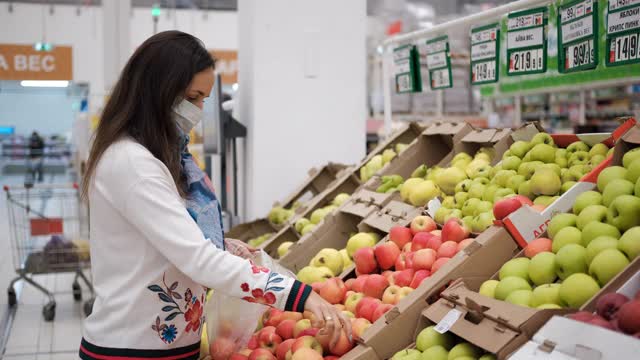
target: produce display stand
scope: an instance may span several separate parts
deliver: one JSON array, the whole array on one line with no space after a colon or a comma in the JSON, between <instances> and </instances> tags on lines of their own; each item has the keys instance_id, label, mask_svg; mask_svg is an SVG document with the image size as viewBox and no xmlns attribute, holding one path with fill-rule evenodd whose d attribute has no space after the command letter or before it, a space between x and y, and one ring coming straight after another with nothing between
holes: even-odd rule
<instances>
[{"instance_id":1,"label":"produce display stand","mask_svg":"<svg viewBox=\"0 0 640 360\"><path fill-rule=\"evenodd\" d=\"M425 125L417 122L410 122L403 125L385 138L385 140L378 144L373 150L369 152L357 167L354 172L358 174L361 167L371 160L374 156L379 155L386 149L393 149L396 144L409 144L422 133L425 128Z\"/></svg>"},{"instance_id":2,"label":"produce display stand","mask_svg":"<svg viewBox=\"0 0 640 360\"><path fill-rule=\"evenodd\" d=\"M262 218L246 223L240 224L235 226L225 233L225 237L240 240L246 242L251 239L270 233L276 233L280 229L270 222L266 218Z\"/></svg>"}]
</instances>

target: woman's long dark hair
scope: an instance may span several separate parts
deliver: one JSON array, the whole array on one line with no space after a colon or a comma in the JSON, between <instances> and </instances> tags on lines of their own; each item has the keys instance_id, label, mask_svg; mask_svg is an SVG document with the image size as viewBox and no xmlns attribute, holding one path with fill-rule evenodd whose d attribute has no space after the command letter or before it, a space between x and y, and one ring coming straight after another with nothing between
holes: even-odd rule
<instances>
[{"instance_id":1,"label":"woman's long dark hair","mask_svg":"<svg viewBox=\"0 0 640 360\"><path fill-rule=\"evenodd\" d=\"M95 173L96 167L101 157L109 146L124 135L128 135L144 146L158 159L166 165L176 183L182 197L185 193L185 186L181 171L179 152L179 136L175 120L172 117L172 107L183 98L186 91L195 74L215 66L215 61L205 48L200 40L188 34L177 31L167 31L152 36L138 47L124 68L112 92L101 117L90 153L82 186L82 195L86 200L90 183Z\"/></svg>"}]
</instances>

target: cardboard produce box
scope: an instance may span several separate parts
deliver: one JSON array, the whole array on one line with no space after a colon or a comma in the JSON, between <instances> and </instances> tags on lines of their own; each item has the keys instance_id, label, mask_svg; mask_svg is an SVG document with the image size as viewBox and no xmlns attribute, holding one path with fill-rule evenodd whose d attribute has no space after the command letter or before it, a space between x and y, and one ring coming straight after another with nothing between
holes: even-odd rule
<instances>
[{"instance_id":1,"label":"cardboard produce box","mask_svg":"<svg viewBox=\"0 0 640 360\"><path fill-rule=\"evenodd\" d=\"M373 208L379 211L384 207L392 200L393 194L385 194L379 193L365 189L360 189L353 194L349 200L340 207L340 211L359 216L364 218L371 214L371 209Z\"/></svg>"},{"instance_id":2,"label":"cardboard produce box","mask_svg":"<svg viewBox=\"0 0 640 360\"><path fill-rule=\"evenodd\" d=\"M281 202L274 204L274 206L281 206L285 208L291 208L296 201L306 203L313 200L316 196L320 194L336 181L335 180L346 175L345 173L353 170L351 166L337 163L329 163L319 169L313 168L309 170L307 180L291 193Z\"/></svg>"},{"instance_id":3,"label":"cardboard produce box","mask_svg":"<svg viewBox=\"0 0 640 360\"><path fill-rule=\"evenodd\" d=\"M424 308L438 300L440 292L455 280L462 277L473 276L479 279L488 279L499 269L502 264L512 258L518 249L515 243L506 230L493 226L483 233L473 243L457 254L438 271L423 281L419 287L402 300L384 316L379 319L363 334L362 343L373 350L380 359L388 359L396 352L406 347L412 340L420 315ZM352 359L348 353L343 359Z\"/></svg>"},{"instance_id":4,"label":"cardboard produce box","mask_svg":"<svg viewBox=\"0 0 640 360\"><path fill-rule=\"evenodd\" d=\"M369 152L357 167L355 173L359 174L360 168L370 161L374 156L379 155L386 149L394 149L396 144L411 144L424 130L426 125L415 122L409 122L395 131L382 142L377 145L371 152Z\"/></svg>"},{"instance_id":5,"label":"cardboard produce box","mask_svg":"<svg viewBox=\"0 0 640 360\"><path fill-rule=\"evenodd\" d=\"M233 227L225 233L225 237L240 240L246 242L251 239L267 234L274 234L274 235L278 232L278 228L267 220L266 218L262 218L246 223L241 224Z\"/></svg>"},{"instance_id":6,"label":"cardboard produce box","mask_svg":"<svg viewBox=\"0 0 640 360\"><path fill-rule=\"evenodd\" d=\"M640 341L632 337L603 328L579 322L560 316L554 316L551 320L544 324L540 330L534 334L533 338L529 341L510 357L511 360L609 360L638 359L640 352Z\"/></svg>"},{"instance_id":7,"label":"cardboard produce box","mask_svg":"<svg viewBox=\"0 0 640 360\"><path fill-rule=\"evenodd\" d=\"M363 223L384 232L389 232L392 227L397 226L408 226L414 218L423 214L423 209L414 207L401 201L392 200L382 208L375 211L363 220Z\"/></svg>"},{"instance_id":8,"label":"cardboard produce box","mask_svg":"<svg viewBox=\"0 0 640 360\"><path fill-rule=\"evenodd\" d=\"M489 147L495 149L495 154L491 165L497 164L500 160L502 156L509 148L513 141L511 137L513 131L506 129L474 129L462 137L462 139L454 144L453 151L448 154L440 163L442 165L449 165L454 156L459 153L464 152L472 156L482 147ZM523 127L528 129L531 125L526 125Z\"/></svg>"},{"instance_id":9,"label":"cardboard produce box","mask_svg":"<svg viewBox=\"0 0 640 360\"><path fill-rule=\"evenodd\" d=\"M259 247L262 249L274 259L278 259L279 255L277 250L280 245L285 242L296 242L300 239L292 224L280 229L280 230L268 240Z\"/></svg>"},{"instance_id":10,"label":"cardboard produce box","mask_svg":"<svg viewBox=\"0 0 640 360\"><path fill-rule=\"evenodd\" d=\"M549 222L555 214L568 212L572 207L577 196L596 187L597 178L601 171L608 166L620 163L623 153L616 149L614 154L610 156L588 173L577 183L541 212L524 205L501 221L520 246L524 247L531 241L542 236L545 232ZM590 145L602 142L611 146L626 133L635 126L635 120L631 119L626 121L611 134L558 135L551 135L559 147L566 146L575 141L582 141Z\"/></svg>"}]
</instances>

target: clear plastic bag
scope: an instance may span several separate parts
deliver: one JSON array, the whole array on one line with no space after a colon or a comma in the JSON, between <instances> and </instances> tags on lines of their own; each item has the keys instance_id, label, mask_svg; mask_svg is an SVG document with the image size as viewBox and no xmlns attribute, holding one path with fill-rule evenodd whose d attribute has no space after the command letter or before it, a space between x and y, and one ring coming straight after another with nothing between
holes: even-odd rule
<instances>
[{"instance_id":1,"label":"clear plastic bag","mask_svg":"<svg viewBox=\"0 0 640 360\"><path fill-rule=\"evenodd\" d=\"M261 304L247 302L241 299L228 296L214 289L211 297L204 307L204 312L206 316L207 334L211 349L215 349L218 357L211 353L211 358L215 360L225 358L224 354L232 354L246 348L250 339L255 332L260 319L269 307ZM278 264L267 254L263 250L253 253L252 261L257 265L262 266L286 276L295 277L293 273Z\"/></svg>"}]
</instances>

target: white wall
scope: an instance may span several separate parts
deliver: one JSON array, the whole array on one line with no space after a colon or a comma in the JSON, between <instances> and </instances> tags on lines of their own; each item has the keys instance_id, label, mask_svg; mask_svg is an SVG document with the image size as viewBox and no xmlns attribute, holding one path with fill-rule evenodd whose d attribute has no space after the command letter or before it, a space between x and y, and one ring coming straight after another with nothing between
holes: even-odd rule
<instances>
[{"instance_id":1,"label":"white wall","mask_svg":"<svg viewBox=\"0 0 640 360\"><path fill-rule=\"evenodd\" d=\"M248 126L245 203L247 219L264 216L270 208L274 200L282 199L306 177L310 167L323 165L330 160L353 164L364 156L366 107L366 54L365 50L366 28L366 2L362 0L272 0L268 1L240 0L239 5L239 117Z\"/></svg>"}]
</instances>

